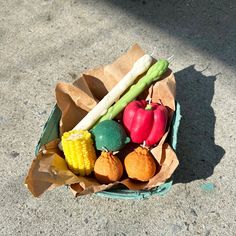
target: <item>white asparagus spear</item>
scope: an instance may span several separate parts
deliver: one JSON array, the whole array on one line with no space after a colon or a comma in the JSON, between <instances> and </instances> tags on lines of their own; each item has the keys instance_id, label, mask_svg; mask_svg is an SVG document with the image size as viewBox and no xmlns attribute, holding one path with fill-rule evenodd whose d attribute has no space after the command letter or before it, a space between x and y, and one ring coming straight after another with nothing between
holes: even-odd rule
<instances>
[{"instance_id":1,"label":"white asparagus spear","mask_svg":"<svg viewBox=\"0 0 236 236\"><path fill-rule=\"evenodd\" d=\"M96 122L100 117L106 113L108 108L116 101L129 86L131 86L136 78L143 73L148 70L148 69L151 65L152 61L152 57L147 54L143 56L135 62L131 70L119 81L115 87L113 87L111 91L105 96L103 98L82 120L72 129L75 130L89 130Z\"/></svg>"}]
</instances>

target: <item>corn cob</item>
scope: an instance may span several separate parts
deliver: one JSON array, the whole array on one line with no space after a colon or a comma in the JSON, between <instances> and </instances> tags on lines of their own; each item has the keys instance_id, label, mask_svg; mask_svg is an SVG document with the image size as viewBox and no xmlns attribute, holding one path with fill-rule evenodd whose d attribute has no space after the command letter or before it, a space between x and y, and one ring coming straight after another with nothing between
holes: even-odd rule
<instances>
[{"instance_id":1,"label":"corn cob","mask_svg":"<svg viewBox=\"0 0 236 236\"><path fill-rule=\"evenodd\" d=\"M63 134L62 139L62 145L65 156L65 159L68 165L72 172L81 176L89 175L93 170L94 169L94 165L96 158L95 150L93 146L93 142L91 136L91 134L87 131L83 131L71 130L73 131L66 132Z\"/></svg>"}]
</instances>

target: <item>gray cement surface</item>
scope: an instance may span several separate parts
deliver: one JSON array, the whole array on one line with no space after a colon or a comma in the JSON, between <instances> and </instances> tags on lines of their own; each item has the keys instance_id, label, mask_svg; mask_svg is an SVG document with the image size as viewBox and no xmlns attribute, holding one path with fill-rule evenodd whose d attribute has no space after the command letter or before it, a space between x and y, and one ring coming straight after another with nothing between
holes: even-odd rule
<instances>
[{"instance_id":1,"label":"gray cement surface","mask_svg":"<svg viewBox=\"0 0 236 236\"><path fill-rule=\"evenodd\" d=\"M0 0L0 152L1 161L0 172L0 235L186 235L236 235L236 212L235 208L236 196L235 186L236 124L235 120L236 98L235 61L236 49L235 39L236 33L236 2L232 0L200 1L187 0L161 1L118 1L42 0L38 1ZM175 182L170 192L163 197L152 197L146 200L113 200L91 195L75 199L67 189L63 187L48 192L38 199L34 198L24 186L24 180L34 155L34 147L38 141L41 130L55 102L54 89L58 81L73 82L73 76L87 69L111 62L135 42L139 43L147 53L151 53L157 46L156 58L168 57L174 54L174 60L171 65L177 79L177 99L181 104L183 117L180 128L177 154L181 163L174 175ZM207 190L205 184L212 184L213 189Z\"/></svg>"}]
</instances>

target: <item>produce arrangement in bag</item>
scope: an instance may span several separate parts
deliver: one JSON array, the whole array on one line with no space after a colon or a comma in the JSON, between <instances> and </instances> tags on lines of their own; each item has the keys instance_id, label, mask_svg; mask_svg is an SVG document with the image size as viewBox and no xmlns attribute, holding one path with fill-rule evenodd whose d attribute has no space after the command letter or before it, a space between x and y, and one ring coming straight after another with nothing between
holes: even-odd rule
<instances>
[{"instance_id":1,"label":"produce arrangement in bag","mask_svg":"<svg viewBox=\"0 0 236 236\"><path fill-rule=\"evenodd\" d=\"M56 90L57 105L62 112L59 126L60 134L58 138L42 145L36 159L33 162L26 179L26 185L34 196L38 196L47 190L62 185L69 185L75 195L79 195L97 192L117 186L121 184L129 189L135 190L150 189L163 183L171 176L178 164L178 160L174 151L166 141L175 107L175 82L173 74L168 68L169 62L164 59L157 60L142 51L138 45L134 45L127 53L116 60L113 64L84 73L73 85L61 82L57 85Z\"/></svg>"}]
</instances>

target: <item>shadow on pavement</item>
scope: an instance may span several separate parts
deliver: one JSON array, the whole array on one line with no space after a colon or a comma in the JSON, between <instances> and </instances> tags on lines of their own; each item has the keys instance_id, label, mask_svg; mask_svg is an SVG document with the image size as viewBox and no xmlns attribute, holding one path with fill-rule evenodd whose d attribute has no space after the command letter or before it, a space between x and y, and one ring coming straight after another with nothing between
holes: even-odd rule
<instances>
[{"instance_id":1,"label":"shadow on pavement","mask_svg":"<svg viewBox=\"0 0 236 236\"><path fill-rule=\"evenodd\" d=\"M205 76L200 72L195 70L193 65L176 73L175 74L177 85L177 100L181 106L181 111L182 119L180 125L178 136L177 154L180 164L174 174L173 178L175 183L187 183L199 179L205 179L213 174L214 168L218 164L225 153L223 148L215 144L214 139L215 120L216 120L213 108L210 106L214 95L214 85L216 78L215 76Z\"/></svg>"},{"instance_id":2,"label":"shadow on pavement","mask_svg":"<svg viewBox=\"0 0 236 236\"><path fill-rule=\"evenodd\" d=\"M137 20L137 24L141 21L145 22L153 27L159 28L172 36L179 38L182 42L209 54L219 59L230 66L236 66L235 58L236 50L235 38L236 34L236 23L235 19L236 13L236 1L227 1L223 0L209 1L201 0L197 1L183 0L175 0L171 1L159 0L134 0L130 1L122 0L118 1L112 0L103 0L108 4L123 10L128 15L134 16ZM199 179L204 179L212 175L215 167L219 163L225 152L223 148L214 143L215 115L211 104L214 94L214 88L215 76L205 76L200 72L196 71L193 65L175 74L177 83L177 100L181 106L181 112L183 117L181 121L178 137L177 154L180 161L180 164L175 173L173 178L176 183L187 183Z\"/></svg>"},{"instance_id":3,"label":"shadow on pavement","mask_svg":"<svg viewBox=\"0 0 236 236\"><path fill-rule=\"evenodd\" d=\"M128 15L136 17L137 25L142 21L150 25L161 29L173 36L194 47L206 52L231 66L235 66L236 62L235 58L236 50L235 38L236 34L236 23L235 19L236 13L236 1L220 0L211 1L201 0L196 1L186 0L174 0L170 1L162 0L133 0L129 1L125 0L115 1L117 0L104 0L107 4L112 5L123 10Z\"/></svg>"}]
</instances>

